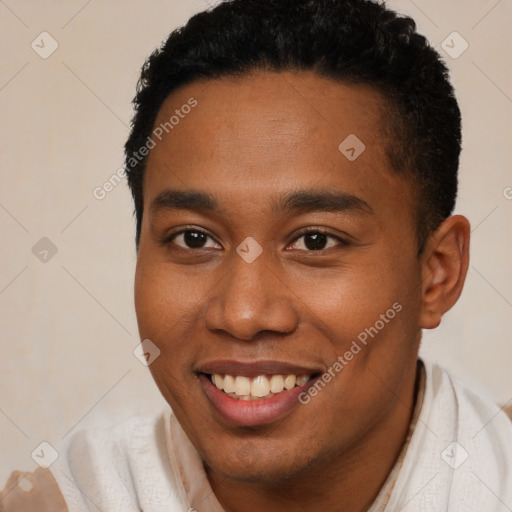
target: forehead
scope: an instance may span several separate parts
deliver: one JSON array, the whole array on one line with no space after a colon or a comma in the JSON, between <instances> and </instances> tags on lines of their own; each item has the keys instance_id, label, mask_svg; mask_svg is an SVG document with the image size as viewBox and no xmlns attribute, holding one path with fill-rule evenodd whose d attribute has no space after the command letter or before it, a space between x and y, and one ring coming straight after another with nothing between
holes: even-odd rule
<instances>
[{"instance_id":1,"label":"forehead","mask_svg":"<svg viewBox=\"0 0 512 512\"><path fill-rule=\"evenodd\" d=\"M207 189L220 197L232 198L250 194L249 200L260 193L267 196L289 188L321 186L325 188L342 189L350 194L366 196L382 202L387 194L403 195L405 185L390 168L386 155L386 143L379 128L384 105L381 95L371 87L344 84L310 73L282 72L255 72L247 75L194 82L172 93L159 111L154 127L165 126L174 114L176 123L156 143L148 158L144 189L145 201L167 187ZM192 101L197 103L192 110L182 107Z\"/></svg>"}]
</instances>

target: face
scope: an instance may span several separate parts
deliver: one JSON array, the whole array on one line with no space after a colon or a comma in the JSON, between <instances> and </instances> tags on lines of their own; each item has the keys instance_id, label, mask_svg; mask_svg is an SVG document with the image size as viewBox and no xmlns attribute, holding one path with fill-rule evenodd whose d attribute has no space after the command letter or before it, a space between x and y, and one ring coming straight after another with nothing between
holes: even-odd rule
<instances>
[{"instance_id":1,"label":"face","mask_svg":"<svg viewBox=\"0 0 512 512\"><path fill-rule=\"evenodd\" d=\"M159 388L211 472L230 478L249 481L269 481L289 477L361 449L371 433L391 428L395 418L407 413L403 405L412 385L419 336L418 322L421 300L421 266L418 260L411 187L391 170L385 155L386 145L378 128L383 99L369 87L343 85L311 73L260 73L193 83L173 93L162 106L155 124L156 128L180 111L180 118L150 152L144 182L144 208L135 286L136 309L141 339L150 339L162 353L149 367Z\"/></svg>"}]
</instances>

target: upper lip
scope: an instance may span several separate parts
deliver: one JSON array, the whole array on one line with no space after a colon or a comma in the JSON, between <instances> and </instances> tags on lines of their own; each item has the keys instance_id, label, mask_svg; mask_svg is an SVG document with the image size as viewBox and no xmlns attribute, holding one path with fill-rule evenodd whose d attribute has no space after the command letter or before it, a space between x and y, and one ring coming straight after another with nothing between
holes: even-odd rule
<instances>
[{"instance_id":1,"label":"upper lip","mask_svg":"<svg viewBox=\"0 0 512 512\"><path fill-rule=\"evenodd\" d=\"M319 368L315 368L308 366L272 360L261 360L248 362L232 360L214 360L198 365L195 373L216 374L222 374L250 376L267 375L312 375L323 371Z\"/></svg>"}]
</instances>

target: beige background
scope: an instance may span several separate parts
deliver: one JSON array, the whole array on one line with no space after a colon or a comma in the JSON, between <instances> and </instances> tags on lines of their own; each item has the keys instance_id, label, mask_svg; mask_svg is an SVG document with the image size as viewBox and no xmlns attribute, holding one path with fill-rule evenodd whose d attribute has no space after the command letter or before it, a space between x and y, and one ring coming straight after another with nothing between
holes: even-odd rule
<instances>
[{"instance_id":1,"label":"beige background","mask_svg":"<svg viewBox=\"0 0 512 512\"><path fill-rule=\"evenodd\" d=\"M124 181L101 200L94 199L92 189L102 185L123 163L122 147L127 136L135 85L143 59L174 29L195 12L209 6L204 0L167 1L75 0L70 1L0 0L0 46L2 50L0 77L1 132L0 137L0 222L1 238L0 299L1 348L0 371L0 487L12 468L34 469L30 453L44 440L56 445L72 431L97 422L121 421L135 412L150 411L164 404L146 369L132 354L138 339L132 296L135 249L131 199ZM425 332L423 352L502 403L512 399L510 331L512 327L512 187L511 163L512 87L509 28L512 21L512 0L399 0L388 4L412 16L437 48L455 30L469 43L468 49L455 60L440 49L450 67L464 117L464 147L461 169L461 188L457 211L468 216L473 226L472 261L463 297L435 332ZM42 59L30 46L46 30L60 45L48 59ZM36 258L31 249L42 237L48 237L59 251L45 263ZM451 36L447 41L457 51L461 44Z\"/></svg>"}]
</instances>

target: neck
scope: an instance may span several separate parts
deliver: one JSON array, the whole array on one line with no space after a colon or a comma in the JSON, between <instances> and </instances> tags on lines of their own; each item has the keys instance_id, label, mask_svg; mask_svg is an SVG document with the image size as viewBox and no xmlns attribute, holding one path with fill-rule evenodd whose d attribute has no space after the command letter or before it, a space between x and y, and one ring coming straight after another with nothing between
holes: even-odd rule
<instances>
[{"instance_id":1,"label":"neck","mask_svg":"<svg viewBox=\"0 0 512 512\"><path fill-rule=\"evenodd\" d=\"M224 477L211 469L207 469L207 474L214 493L226 512L276 512L286 510L291 512L309 510L350 510L354 512L364 512L371 506L392 469L405 443L416 401L417 385L416 367L414 367L393 407L383 419L361 439L358 444L343 452L335 455L328 461L319 461L292 478L276 482L272 484L234 481Z\"/></svg>"}]
</instances>

